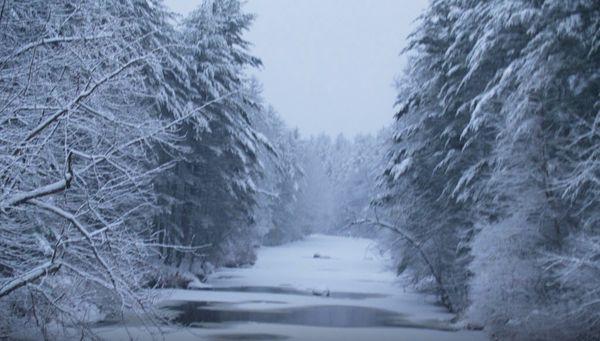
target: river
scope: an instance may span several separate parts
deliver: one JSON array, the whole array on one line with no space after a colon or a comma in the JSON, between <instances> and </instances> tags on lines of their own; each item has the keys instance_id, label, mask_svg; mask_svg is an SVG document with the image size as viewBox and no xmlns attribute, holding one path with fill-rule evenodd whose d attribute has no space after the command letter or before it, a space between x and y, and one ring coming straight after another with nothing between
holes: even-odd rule
<instances>
[{"instance_id":1,"label":"river","mask_svg":"<svg viewBox=\"0 0 600 341\"><path fill-rule=\"evenodd\" d=\"M204 340L362 340L380 341L387 340L450 340L463 341L487 339L482 332L458 329L449 322L454 317L436 303L434 297L415 292L402 277L398 278L389 266L389 259L380 253L373 241L366 239L317 235L312 235L301 241L275 247L264 247L258 250L258 258L255 266L238 269L222 269L212 274L206 283L195 290L163 290L156 293L160 298L157 303L162 311L169 314L175 324L162 328L162 333L133 324L109 325L97 329L97 333L104 338L113 340L128 339Z\"/></svg>"}]
</instances>

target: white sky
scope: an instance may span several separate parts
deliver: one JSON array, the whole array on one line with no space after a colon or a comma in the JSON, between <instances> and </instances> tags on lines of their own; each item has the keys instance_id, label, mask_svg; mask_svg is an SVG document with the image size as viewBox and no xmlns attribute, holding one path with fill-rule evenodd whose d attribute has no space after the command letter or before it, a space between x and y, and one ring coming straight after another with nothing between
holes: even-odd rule
<instances>
[{"instance_id":1,"label":"white sky","mask_svg":"<svg viewBox=\"0 0 600 341\"><path fill-rule=\"evenodd\" d=\"M392 121L396 91L393 86L394 77L403 70L405 59L398 54L405 45L405 39L414 26L414 21L426 6L429 0L249 0L245 7L247 12L254 13L258 16L245 38L253 43L253 53L262 59L264 66L256 75L264 86L264 95L291 127L298 127L303 135L317 134L323 132L332 135L343 133L350 136L359 133L373 133ZM165 0L166 4L177 12L185 14L194 8L201 0Z\"/></svg>"}]
</instances>

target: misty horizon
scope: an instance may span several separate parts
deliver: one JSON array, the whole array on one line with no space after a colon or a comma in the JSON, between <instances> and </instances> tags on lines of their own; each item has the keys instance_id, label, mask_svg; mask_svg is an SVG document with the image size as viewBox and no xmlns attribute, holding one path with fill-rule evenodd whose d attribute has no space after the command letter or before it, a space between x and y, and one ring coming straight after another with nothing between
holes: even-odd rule
<instances>
[{"instance_id":1,"label":"misty horizon","mask_svg":"<svg viewBox=\"0 0 600 341\"><path fill-rule=\"evenodd\" d=\"M263 85L264 96L291 127L297 127L302 135L306 137L323 133L334 138L340 134L350 137L360 134L377 134L379 130L392 124L397 94L395 87L395 78L406 65L406 58L400 53L406 46L406 39L414 28L414 22L425 8L428 0L409 1L383 0L374 1L366 0L248 0L244 6L245 11L257 15L252 26L244 35L252 44L251 51L262 59L263 67L252 72ZM200 0L166 0L166 5L182 16L191 12Z\"/></svg>"}]
</instances>

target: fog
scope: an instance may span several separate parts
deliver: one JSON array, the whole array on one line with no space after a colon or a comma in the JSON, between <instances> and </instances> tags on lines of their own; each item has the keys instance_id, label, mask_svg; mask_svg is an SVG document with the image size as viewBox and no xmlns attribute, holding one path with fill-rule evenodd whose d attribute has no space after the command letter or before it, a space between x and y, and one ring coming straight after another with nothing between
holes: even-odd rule
<instances>
[{"instance_id":1,"label":"fog","mask_svg":"<svg viewBox=\"0 0 600 341\"><path fill-rule=\"evenodd\" d=\"M395 100L394 77L404 66L405 58L399 54L405 45L405 38L411 31L414 21L426 6L427 0L406 1L388 0L371 1L367 0L249 0L246 5L246 10L257 15L256 20L245 38L254 44L253 53L262 59L264 67L255 74L263 84L265 97L291 126L297 127L304 136L323 132L333 136L339 134L354 135L358 133L371 133L392 122ZM167 4L176 12L184 14L192 10L199 1L177 0L167 0Z\"/></svg>"}]
</instances>

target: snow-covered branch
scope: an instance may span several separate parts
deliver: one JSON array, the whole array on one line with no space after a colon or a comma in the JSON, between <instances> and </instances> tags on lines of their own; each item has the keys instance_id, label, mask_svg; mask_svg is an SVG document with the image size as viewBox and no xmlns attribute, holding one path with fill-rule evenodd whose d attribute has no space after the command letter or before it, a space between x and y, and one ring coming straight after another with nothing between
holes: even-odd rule
<instances>
[{"instance_id":1,"label":"snow-covered branch","mask_svg":"<svg viewBox=\"0 0 600 341\"><path fill-rule=\"evenodd\" d=\"M77 42L80 41L84 42L97 39L106 39L111 37L111 34L97 34L99 35L83 36L57 37L48 38L44 38L30 43L20 47L15 51L5 58L4 62L9 61L30 50L38 47L42 45Z\"/></svg>"},{"instance_id":2,"label":"snow-covered branch","mask_svg":"<svg viewBox=\"0 0 600 341\"><path fill-rule=\"evenodd\" d=\"M35 268L24 274L19 276L4 284L0 288L0 298L8 295L15 290L23 286L33 282L41 278L52 274L59 270L61 266L61 262L55 262L49 261Z\"/></svg>"},{"instance_id":3,"label":"snow-covered branch","mask_svg":"<svg viewBox=\"0 0 600 341\"><path fill-rule=\"evenodd\" d=\"M4 211L12 206L14 206L28 201L29 200L38 198L61 192L69 187L73 178L72 165L72 152L67 155L66 172L63 179L41 187L34 190L18 193L0 202L0 211Z\"/></svg>"},{"instance_id":4,"label":"snow-covered branch","mask_svg":"<svg viewBox=\"0 0 600 341\"><path fill-rule=\"evenodd\" d=\"M28 133L24 142L30 141L52 123L65 114L76 107L79 103L89 97L97 88L111 80L133 65L134 65L148 57L145 56L134 58L121 66L109 74L105 76L82 92L69 103L62 108L51 115Z\"/></svg>"}]
</instances>

